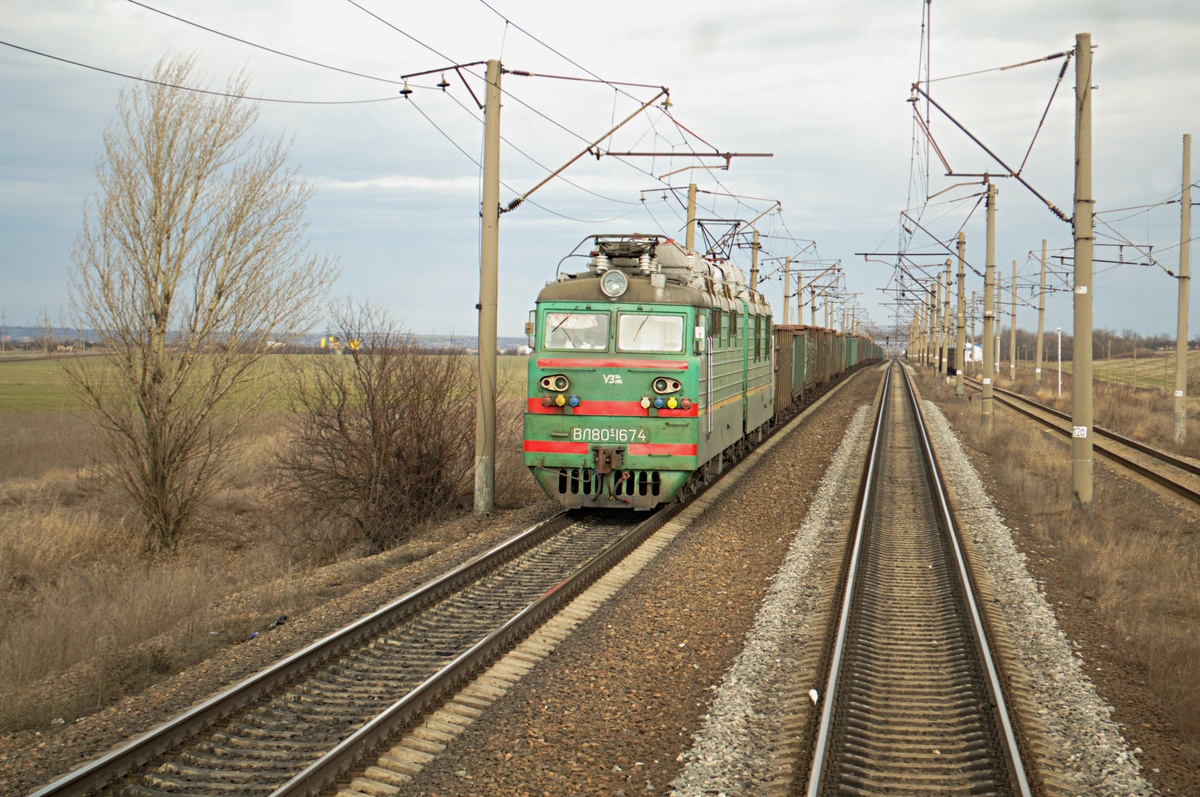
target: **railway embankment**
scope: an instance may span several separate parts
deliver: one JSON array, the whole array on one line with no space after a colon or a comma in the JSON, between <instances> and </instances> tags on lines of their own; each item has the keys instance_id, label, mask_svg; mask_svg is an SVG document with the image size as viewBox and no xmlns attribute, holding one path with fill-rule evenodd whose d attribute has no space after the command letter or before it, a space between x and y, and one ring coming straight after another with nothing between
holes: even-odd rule
<instances>
[{"instance_id":1,"label":"railway embankment","mask_svg":"<svg viewBox=\"0 0 1200 797\"><path fill-rule=\"evenodd\" d=\"M934 375L918 367L922 392L943 411L959 445L972 465L1036 588L1041 592L1070 648L1074 665L1111 709L1110 720L1120 731L1147 780L1163 794L1200 794L1200 612L1200 511L1180 496L1133 476L1096 457L1094 513L1078 513L1071 508L1070 441L1001 406L995 415L995 429L988 435L980 426L978 397L959 399ZM1041 677L1054 680L1060 673L1051 667ZM1089 727L1091 720L1086 712L1074 718ZM1086 759L1086 747L1067 754ZM1047 717L1056 711L1047 703Z\"/></svg>"},{"instance_id":2,"label":"railway embankment","mask_svg":"<svg viewBox=\"0 0 1200 797\"><path fill-rule=\"evenodd\" d=\"M785 794L817 712L808 691L818 680L865 444L881 371L873 368L859 374L728 484L657 557L542 658L519 669L524 673L396 793L433 795L577 793L582 794ZM1037 450L1001 415L991 441L969 433L973 416L926 379L927 396L946 408L945 417L927 404L940 459L947 468L955 501L970 519L970 557L985 564L987 604L1004 641L1001 668L1018 687L1021 734L1033 740L1035 771L1047 795L1197 794L1197 762L1186 716L1168 697L1186 701L1189 685L1170 684L1169 655L1155 674L1137 657L1133 617L1108 594L1095 564L1114 553L1115 540L1096 530L1096 553L1089 560L1084 529L1068 523L1069 536L1052 539L1031 518L1054 511L1011 466L1017 450ZM460 543L413 564L398 554L376 561L384 576L147 692L46 736L10 744L0 760L0 789L23 794L319 635L519 530L543 510L536 507L478 527ZM1161 526L1150 555L1171 554L1186 578L1190 517L1163 496L1106 476L1097 497L1118 498ZM310 584L318 590L355 575L331 570ZM1154 606L1171 617L1186 609L1160 594ZM1150 601L1140 580L1130 598ZM1113 567L1146 567L1158 561L1146 559ZM1131 519L1130 532L1148 533Z\"/></svg>"}]
</instances>

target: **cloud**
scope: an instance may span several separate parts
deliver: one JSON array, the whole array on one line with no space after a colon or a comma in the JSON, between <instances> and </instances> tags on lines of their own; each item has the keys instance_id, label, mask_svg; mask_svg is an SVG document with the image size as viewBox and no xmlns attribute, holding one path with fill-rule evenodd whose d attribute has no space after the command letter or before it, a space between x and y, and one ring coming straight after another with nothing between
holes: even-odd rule
<instances>
[{"instance_id":1,"label":"cloud","mask_svg":"<svg viewBox=\"0 0 1200 797\"><path fill-rule=\"evenodd\" d=\"M448 179L423 176L405 175L385 175L377 177L349 180L331 177L316 177L313 181L317 190L352 194L369 193L398 192L397 202L402 198L411 199L411 192L430 192L442 195L478 194L479 181L475 179L465 177Z\"/></svg>"}]
</instances>

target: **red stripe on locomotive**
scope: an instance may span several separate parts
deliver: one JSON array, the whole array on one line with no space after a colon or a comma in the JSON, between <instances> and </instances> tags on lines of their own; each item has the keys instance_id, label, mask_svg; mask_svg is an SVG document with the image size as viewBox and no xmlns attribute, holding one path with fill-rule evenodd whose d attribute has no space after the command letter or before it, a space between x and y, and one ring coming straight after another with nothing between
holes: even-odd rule
<instances>
[{"instance_id":1,"label":"red stripe on locomotive","mask_svg":"<svg viewBox=\"0 0 1200 797\"><path fill-rule=\"evenodd\" d=\"M585 369L612 368L645 369L672 370L685 371L689 368L687 361L662 360L607 359L591 358L538 358L537 363L538 368L555 369L568 369L572 368Z\"/></svg>"},{"instance_id":2,"label":"red stripe on locomotive","mask_svg":"<svg viewBox=\"0 0 1200 797\"><path fill-rule=\"evenodd\" d=\"M697 444L675 444L633 443L626 446L628 455L637 456L667 455L672 456L697 456ZM537 440L524 440L524 451L528 453L579 454L587 455L590 444L582 442L550 441Z\"/></svg>"},{"instance_id":3,"label":"red stripe on locomotive","mask_svg":"<svg viewBox=\"0 0 1200 797\"><path fill-rule=\"evenodd\" d=\"M588 444L579 442L569 442L534 440L524 440L524 452L530 453L582 454L586 455L588 451Z\"/></svg>"},{"instance_id":4,"label":"red stripe on locomotive","mask_svg":"<svg viewBox=\"0 0 1200 797\"><path fill-rule=\"evenodd\" d=\"M579 407L572 408L571 415L590 416L618 416L649 417L649 410L641 407L640 401L602 401L584 400ZM527 403L527 411L532 414L565 414L562 407L552 405L548 407L543 405L540 398L528 398ZM669 409L665 407L657 411L658 417L698 417L698 407L694 404L689 409Z\"/></svg>"}]
</instances>

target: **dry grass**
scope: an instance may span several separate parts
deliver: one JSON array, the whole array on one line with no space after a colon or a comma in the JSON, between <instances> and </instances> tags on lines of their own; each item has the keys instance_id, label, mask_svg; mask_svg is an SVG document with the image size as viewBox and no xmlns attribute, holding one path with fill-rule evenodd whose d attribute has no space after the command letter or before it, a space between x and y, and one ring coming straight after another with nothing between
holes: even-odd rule
<instances>
[{"instance_id":1,"label":"dry grass","mask_svg":"<svg viewBox=\"0 0 1200 797\"><path fill-rule=\"evenodd\" d=\"M204 620L213 600L287 571L269 538L258 534L268 507L252 499L253 486L236 482L219 495L207 515L203 538L175 556L152 558L141 555L137 525L122 497L100 485L80 463L87 461L89 447L86 426L50 422L48 417L37 427L27 424L22 434L0 438L0 460L7 449L37 448L25 439L36 432L42 443L41 452L24 460L24 472L0 483L0 728L40 727L55 717L77 716L194 662L241 630L209 627ZM91 688L64 692L36 688L38 684L79 666L93 674ZM238 470L253 474L256 445L249 447ZM62 451L69 451L75 468L53 467Z\"/></svg>"},{"instance_id":2,"label":"dry grass","mask_svg":"<svg viewBox=\"0 0 1200 797\"><path fill-rule=\"evenodd\" d=\"M60 717L69 722L203 659L218 649L242 641L281 614L296 615L329 597L301 593L294 585L314 565L362 557L361 540L337 536L295 547L280 531L288 510L277 502L273 480L273 454L284 441L286 419L278 414L257 419L229 472L229 481L207 504L194 530L171 555L148 556L141 551L137 520L123 496L94 478L90 427L79 417L53 412L0 413L0 730L44 729ZM541 496L521 464L520 424L509 423L497 449L497 505L502 508L522 505ZM423 546L424 537L412 546L414 558L440 549L436 542Z\"/></svg>"},{"instance_id":3,"label":"dry grass","mask_svg":"<svg viewBox=\"0 0 1200 797\"><path fill-rule=\"evenodd\" d=\"M1034 538L1038 548L1059 561L1064 575L1061 586L1096 613L1112 635L1114 652L1144 676L1147 687L1173 712L1176 725L1193 733L1200 732L1200 638L1194 631L1200 624L1200 538L1193 518L1170 510L1150 511L1144 491L1115 477L1098 465L1095 472L1094 516L1071 511L1069 446L1058 435L1036 430L1004 410L997 412L993 433L984 432L978 421L978 404L953 400L953 391L936 380L925 378L921 387L926 397L937 402L966 446L981 453L1006 500L1023 518L1022 529ZM1159 411L1151 401L1147 406L1107 394L1114 421L1136 429L1148 428L1145 416Z\"/></svg>"},{"instance_id":4,"label":"dry grass","mask_svg":"<svg viewBox=\"0 0 1200 797\"><path fill-rule=\"evenodd\" d=\"M1200 397L1189 392L1186 440L1182 445L1174 442L1174 398L1160 389L1140 387L1104 380L1097 376L1093 381L1094 424L1100 427L1151 444L1165 451L1200 459ZM1036 390L1032 369L1026 363L1018 366L1016 381L1007 380L1008 368L1004 367L996 383L1000 387L1031 396L1045 404L1065 412L1071 412L1072 380L1070 374L1064 373L1062 395L1058 395L1057 372L1045 371L1042 387Z\"/></svg>"}]
</instances>

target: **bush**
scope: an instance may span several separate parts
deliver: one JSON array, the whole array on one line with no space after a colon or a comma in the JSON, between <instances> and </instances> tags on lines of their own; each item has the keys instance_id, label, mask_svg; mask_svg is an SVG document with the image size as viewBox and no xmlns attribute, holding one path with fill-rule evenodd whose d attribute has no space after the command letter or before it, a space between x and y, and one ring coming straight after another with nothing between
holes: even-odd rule
<instances>
[{"instance_id":1,"label":"bush","mask_svg":"<svg viewBox=\"0 0 1200 797\"><path fill-rule=\"evenodd\" d=\"M291 443L278 457L282 491L300 514L300 523L315 531L332 523L334 533L348 530L362 536L371 552L381 551L405 540L416 526L470 506L473 485L474 403L472 360L461 352L424 349L385 312L367 305L335 307L333 318L338 340L346 342L344 352L297 358L296 418Z\"/></svg>"}]
</instances>

